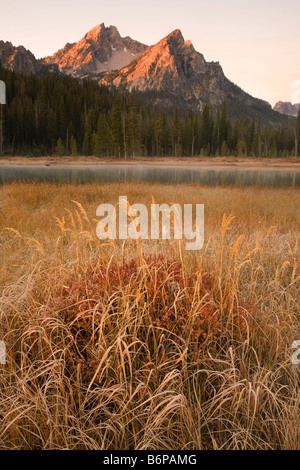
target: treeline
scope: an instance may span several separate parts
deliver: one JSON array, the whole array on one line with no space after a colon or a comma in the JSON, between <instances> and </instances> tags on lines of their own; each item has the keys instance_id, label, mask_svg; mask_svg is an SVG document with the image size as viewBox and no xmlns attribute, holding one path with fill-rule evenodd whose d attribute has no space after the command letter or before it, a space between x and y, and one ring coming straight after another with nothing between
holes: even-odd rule
<instances>
[{"instance_id":1,"label":"treeline","mask_svg":"<svg viewBox=\"0 0 300 470\"><path fill-rule=\"evenodd\" d=\"M127 158L138 155L143 156L207 156L226 155L268 157L285 157L298 154L300 147L300 116L296 126L287 118L285 127L276 129L264 127L259 120L245 119L232 122L227 118L226 104L215 114L208 104L201 115L190 110L184 115L177 110L169 114L158 109L143 105L141 99L133 94L121 94L106 87L99 87L95 81L89 80L80 81L69 76L51 75L41 77L34 75L26 76L9 71L0 66L0 79L6 83L7 91L7 105L3 107L4 132L3 141L3 152L18 155L40 156L52 154L59 155L113 156Z\"/></svg>"}]
</instances>

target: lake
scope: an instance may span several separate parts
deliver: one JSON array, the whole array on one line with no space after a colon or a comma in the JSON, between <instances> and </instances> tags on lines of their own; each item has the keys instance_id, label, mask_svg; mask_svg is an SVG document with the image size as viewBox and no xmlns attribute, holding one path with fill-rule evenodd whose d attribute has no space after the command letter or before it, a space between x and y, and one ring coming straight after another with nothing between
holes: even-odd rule
<instances>
[{"instance_id":1,"label":"lake","mask_svg":"<svg viewBox=\"0 0 300 470\"><path fill-rule=\"evenodd\" d=\"M285 187L300 187L300 169L262 168L238 168L189 166L144 164L112 164L66 165L54 164L49 166L43 165L0 165L0 184L8 184L15 181L32 182L34 181L65 184L81 184L97 182L101 183L118 182L131 182L129 181L171 184L192 183L199 183L209 185L262 186Z\"/></svg>"}]
</instances>

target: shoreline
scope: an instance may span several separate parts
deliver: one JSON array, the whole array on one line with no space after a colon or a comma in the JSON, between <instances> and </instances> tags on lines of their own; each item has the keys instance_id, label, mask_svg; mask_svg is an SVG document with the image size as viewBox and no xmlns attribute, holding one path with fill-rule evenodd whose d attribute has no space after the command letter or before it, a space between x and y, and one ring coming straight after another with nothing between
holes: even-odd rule
<instances>
[{"instance_id":1,"label":"shoreline","mask_svg":"<svg viewBox=\"0 0 300 470\"><path fill-rule=\"evenodd\" d=\"M141 165L150 166L195 167L193 168L230 169L283 169L300 170L300 157L276 158L250 158L228 157L137 157L125 160L124 159L93 157L52 157L4 157L0 158L0 166L51 166L100 166L104 165L129 166Z\"/></svg>"}]
</instances>

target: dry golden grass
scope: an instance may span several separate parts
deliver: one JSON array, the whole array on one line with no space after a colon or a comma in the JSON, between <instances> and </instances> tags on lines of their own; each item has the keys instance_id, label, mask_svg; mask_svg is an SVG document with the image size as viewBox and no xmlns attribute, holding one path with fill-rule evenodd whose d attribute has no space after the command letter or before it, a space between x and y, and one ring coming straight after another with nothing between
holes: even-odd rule
<instances>
[{"instance_id":1,"label":"dry golden grass","mask_svg":"<svg viewBox=\"0 0 300 470\"><path fill-rule=\"evenodd\" d=\"M0 187L0 338L7 344L7 364L0 367L0 449L135 449L139 450L252 449L300 449L300 403L299 368L291 363L293 341L300 339L299 282L299 251L300 191L295 189L247 188L215 188L196 185L171 186L135 184L68 186L21 183ZM127 195L131 204L138 202L150 206L153 197L157 203L204 203L206 240L202 252L185 252L180 243L101 243L96 237L96 207L102 203L117 203L120 195Z\"/></svg>"}]
</instances>

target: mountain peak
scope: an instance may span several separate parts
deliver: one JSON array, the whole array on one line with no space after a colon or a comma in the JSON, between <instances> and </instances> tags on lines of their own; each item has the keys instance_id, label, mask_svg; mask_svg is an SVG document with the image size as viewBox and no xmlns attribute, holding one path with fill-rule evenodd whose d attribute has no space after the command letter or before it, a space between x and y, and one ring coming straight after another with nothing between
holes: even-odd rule
<instances>
[{"instance_id":1,"label":"mountain peak","mask_svg":"<svg viewBox=\"0 0 300 470\"><path fill-rule=\"evenodd\" d=\"M207 64L204 58L201 54L196 52L190 41L185 42L182 34L180 30L176 29L158 43L150 48L134 63L120 70L118 76L113 78L113 84L117 86L128 86L130 90L136 87L142 91L148 89L150 89L162 91L171 87L173 90L186 87L186 82L189 76L204 73L207 69ZM107 83L107 78L105 77L100 83Z\"/></svg>"},{"instance_id":2,"label":"mountain peak","mask_svg":"<svg viewBox=\"0 0 300 470\"><path fill-rule=\"evenodd\" d=\"M300 107L300 104L293 104L290 102L286 102L278 101L280 102L276 103L273 109L278 112L284 115L295 117L299 116L298 115L298 111Z\"/></svg>"},{"instance_id":3,"label":"mountain peak","mask_svg":"<svg viewBox=\"0 0 300 470\"><path fill-rule=\"evenodd\" d=\"M152 106L157 106L167 110L189 108L201 112L206 104L210 104L214 112L221 108L223 103L227 102L228 116L236 118L251 117L273 125L282 124L287 119L279 113L297 116L300 105L292 105L292 103L277 103L273 111L268 103L252 97L228 80L218 62L207 62L201 53L197 52L190 41L185 41L180 29L176 29L154 46L149 47L128 37L121 37L118 30L115 26L106 27L104 23L100 23L76 43L67 43L64 48L56 52L53 56L37 60L32 53L21 46L15 47L9 42L0 41L0 61L5 68L26 74L37 73L61 72L81 78L90 77L99 80L99 84L112 85L131 91L145 92L143 99Z\"/></svg>"},{"instance_id":4,"label":"mountain peak","mask_svg":"<svg viewBox=\"0 0 300 470\"><path fill-rule=\"evenodd\" d=\"M180 29L176 29L172 31L167 37L177 37L183 39L183 37L182 33Z\"/></svg>"},{"instance_id":5,"label":"mountain peak","mask_svg":"<svg viewBox=\"0 0 300 470\"><path fill-rule=\"evenodd\" d=\"M185 41L180 29L176 29L163 39L155 46L153 46L156 50L161 52L165 57L168 55L173 56L178 54L182 55L186 55L195 53L195 50L191 41L189 40Z\"/></svg>"},{"instance_id":6,"label":"mountain peak","mask_svg":"<svg viewBox=\"0 0 300 470\"><path fill-rule=\"evenodd\" d=\"M67 45L52 56L44 59L42 63L49 64L57 64L62 72L79 77L83 77L92 74L100 74L119 69L127 65L133 60L141 55L148 47L128 37L122 38L117 28L113 25L106 27L104 23L101 23L87 33L81 40L76 43Z\"/></svg>"},{"instance_id":7,"label":"mountain peak","mask_svg":"<svg viewBox=\"0 0 300 470\"><path fill-rule=\"evenodd\" d=\"M88 41L95 42L107 41L111 43L114 46L119 44L121 40L121 38L120 34L118 30L115 26L112 25L108 27L106 27L104 23L101 23L94 28L86 34L84 39Z\"/></svg>"},{"instance_id":8,"label":"mountain peak","mask_svg":"<svg viewBox=\"0 0 300 470\"><path fill-rule=\"evenodd\" d=\"M154 46L150 47L136 60L116 73L105 76L99 83L106 85L110 85L131 91L135 90L144 93L144 99L150 104L168 110L174 109L175 106L181 109L191 108L195 111L203 111L205 105L209 103L215 112L222 107L223 103L227 101L227 110L230 117L238 118L251 116L256 119L277 123L282 121L281 117L271 109L270 105L252 97L228 80L218 62L207 62L202 54L196 51L190 41L185 41L180 30L176 29Z\"/></svg>"},{"instance_id":9,"label":"mountain peak","mask_svg":"<svg viewBox=\"0 0 300 470\"><path fill-rule=\"evenodd\" d=\"M27 74L34 73L38 73L41 71L42 67L33 54L22 46L15 47L11 42L5 42L0 40L0 61L3 66L8 69L13 71Z\"/></svg>"},{"instance_id":10,"label":"mountain peak","mask_svg":"<svg viewBox=\"0 0 300 470\"><path fill-rule=\"evenodd\" d=\"M91 41L96 42L100 39L101 33L105 28L105 24L103 23L101 23L88 32L85 36L86 39L89 40L93 40Z\"/></svg>"},{"instance_id":11,"label":"mountain peak","mask_svg":"<svg viewBox=\"0 0 300 470\"><path fill-rule=\"evenodd\" d=\"M178 46L183 45L185 41L181 32L180 29L176 29L170 33L167 37L162 40L163 41L175 43Z\"/></svg>"}]
</instances>

